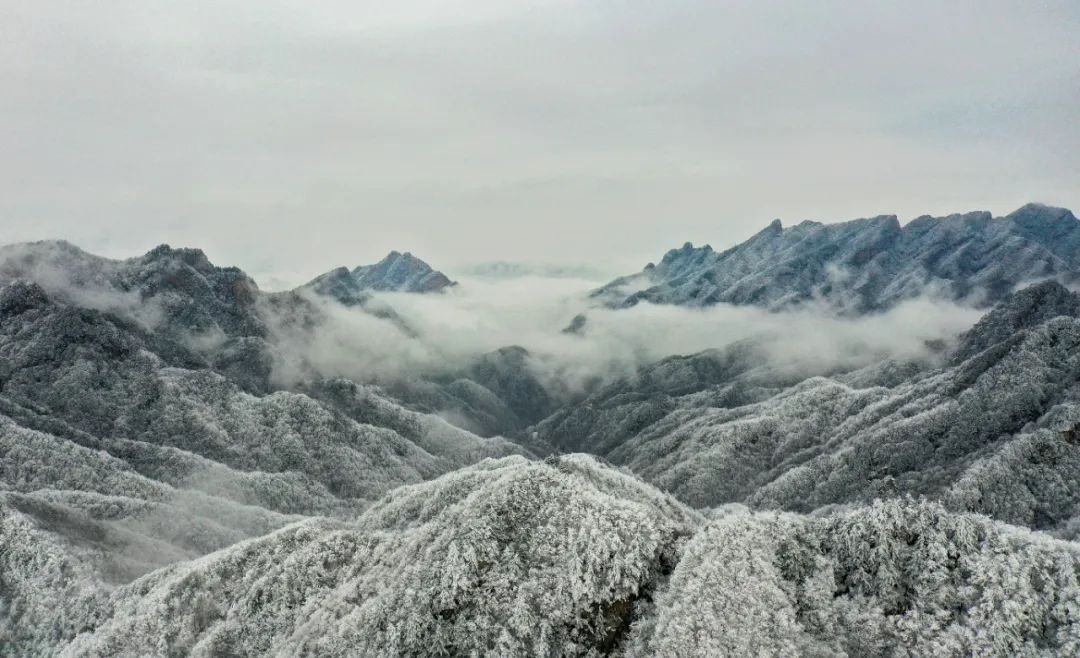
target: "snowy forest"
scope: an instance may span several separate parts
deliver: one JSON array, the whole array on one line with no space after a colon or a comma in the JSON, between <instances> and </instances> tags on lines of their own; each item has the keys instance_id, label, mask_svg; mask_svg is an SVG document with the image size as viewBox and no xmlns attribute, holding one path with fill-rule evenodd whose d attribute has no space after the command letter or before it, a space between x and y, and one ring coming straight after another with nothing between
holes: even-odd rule
<instances>
[{"instance_id":1,"label":"snowy forest","mask_svg":"<svg viewBox=\"0 0 1080 658\"><path fill-rule=\"evenodd\" d=\"M140 256L106 259L59 240L0 247L0 655L125 656L1053 656L1080 655L1080 293L1080 220L1064 209L1031 203L1003 217L982 212L900 221L890 216L835 223L773 224L723 252L687 243L633 274L597 283L579 270L538 272L504 263L452 276L397 250L375 264L334 268L295 289L264 291L238 267L215 265L200 249L160 246Z\"/></svg>"},{"instance_id":2,"label":"snowy forest","mask_svg":"<svg viewBox=\"0 0 1080 658\"><path fill-rule=\"evenodd\" d=\"M1080 0L665 0L183 0L0 0L0 658L1018 658L1080 657Z\"/></svg>"}]
</instances>

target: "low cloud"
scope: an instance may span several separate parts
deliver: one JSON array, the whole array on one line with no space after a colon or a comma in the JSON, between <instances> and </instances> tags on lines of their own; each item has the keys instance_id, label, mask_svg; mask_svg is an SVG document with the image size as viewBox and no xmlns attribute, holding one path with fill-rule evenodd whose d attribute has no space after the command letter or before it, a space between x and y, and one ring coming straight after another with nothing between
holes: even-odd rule
<instances>
[{"instance_id":1,"label":"low cloud","mask_svg":"<svg viewBox=\"0 0 1080 658\"><path fill-rule=\"evenodd\" d=\"M314 329L283 329L277 333L280 361L277 376L292 381L313 375L342 376L363 381L376 381L408 376L435 376L460 370L485 353L514 344L529 350L538 374L556 391L581 392L587 385L633 375L639 367L670 355L686 355L748 339L758 340L776 368L791 368L810 374L861 366L884 358L915 359L929 356L928 342L949 340L972 325L983 311L933 298L912 299L885 313L854 318L839 316L829 305L813 303L790 311L772 312L755 307L720 305L702 309L642 303L627 309L590 308L589 295L597 283L587 279L523 276L510 279L461 278L461 285L437 295L382 293L376 298L390 307L414 335L408 335L394 322L323 299L314 299L323 318ZM581 335L561 332L574 316L586 311L588 321Z\"/></svg>"},{"instance_id":2,"label":"low cloud","mask_svg":"<svg viewBox=\"0 0 1080 658\"><path fill-rule=\"evenodd\" d=\"M35 282L54 298L81 307L111 313L137 323L147 330L154 330L163 324L166 314L160 300L147 300L138 289L124 291L117 287L113 278L120 263L90 255L64 241L13 244L0 248L0 285L15 279L23 279Z\"/></svg>"},{"instance_id":3,"label":"low cloud","mask_svg":"<svg viewBox=\"0 0 1080 658\"><path fill-rule=\"evenodd\" d=\"M378 293L363 307L347 307L319 295L304 294L293 304L264 304L262 313L270 329L275 355L273 376L280 385L290 386L312 378L341 376L363 382L387 382L416 377L426 378L458 373L482 355L514 344L526 348L532 356L531 364L552 393L577 394L594 385L634 374L640 367L667 356L691 354L755 338L775 368L788 368L810 375L863 365L885 358L914 359L929 355L928 343L950 339L976 322L982 311L931 297L912 300L881 314L841 318L834 305L818 299L795 310L772 312L757 307L718 305L703 309L642 303L627 309L599 308L589 294L601 283L594 277L572 277L561 271L552 276L532 274L524 267L510 276L462 276L458 285L440 294ZM60 242L5 247L0 252L0 281L17 277L32 279L58 299L126 317L153 331L164 321L163 300L116 288L114 267L119 263L94 257ZM180 335L188 347L203 353L214 352L226 342L226 336L217 328L203 333ZM582 311L588 316L583 332L570 334L561 331Z\"/></svg>"}]
</instances>

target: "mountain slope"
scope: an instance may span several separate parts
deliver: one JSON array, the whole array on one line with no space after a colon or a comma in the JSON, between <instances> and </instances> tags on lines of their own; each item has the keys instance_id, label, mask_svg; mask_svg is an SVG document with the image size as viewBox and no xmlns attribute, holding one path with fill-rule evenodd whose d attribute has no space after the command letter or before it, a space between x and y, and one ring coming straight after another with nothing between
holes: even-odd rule
<instances>
[{"instance_id":1,"label":"mountain slope","mask_svg":"<svg viewBox=\"0 0 1080 658\"><path fill-rule=\"evenodd\" d=\"M502 439L484 439L453 427L439 418L406 410L374 387L353 386L349 412L296 391L253 394L213 367L214 357L180 340L183 324L157 324L153 330L113 312L81 307L56 299L38 284L17 280L0 289L0 490L105 517L132 534L169 548L155 551L168 560L187 559L284 525L301 515L350 515L397 485L422 481L485 458L520 453L522 449Z\"/></svg>"},{"instance_id":2,"label":"mountain slope","mask_svg":"<svg viewBox=\"0 0 1080 658\"><path fill-rule=\"evenodd\" d=\"M429 483L396 491L351 523L310 520L189 564L161 570L119 590L103 606L98 599L68 610L40 631L71 638L81 629L85 634L67 649L74 655L125 655L149 652L254 655L272 652L325 655L432 655L442 653L580 653L614 643L627 629L635 604L674 564L679 546L700 518L669 498L623 474L604 469L585 457L550 465L516 458L484 462ZM42 584L38 598L46 598L50 584L34 580L50 572L36 563L18 571L25 582ZM9 512L10 523L35 524L24 512Z\"/></svg>"},{"instance_id":3,"label":"mountain slope","mask_svg":"<svg viewBox=\"0 0 1080 658\"><path fill-rule=\"evenodd\" d=\"M59 522L48 509L0 500L0 568L20 604L0 618L22 648L65 655L536 655L876 655L892 653L916 655L1066 655L1080 648L1080 621L1076 616L1080 559L1077 547L975 516L949 513L938 505L895 500L819 518L787 514L731 512L707 520L654 489L582 455L531 463L519 458L485 462L427 483L397 490L352 522L310 519L195 560L160 569L104 595L100 567L101 552L122 540L103 535L108 527L70 513Z\"/></svg>"},{"instance_id":4,"label":"mountain slope","mask_svg":"<svg viewBox=\"0 0 1080 658\"><path fill-rule=\"evenodd\" d=\"M983 304L994 303L1019 285L1053 277L1067 283L1080 279L1080 221L1068 210L1031 203L1006 216L995 218L984 211L938 218L922 216L901 227L895 215L828 224L806 221L785 229L778 220L743 243L720 253L707 246L695 249L690 243L667 253L658 265L649 265L643 272L616 280L593 293L598 300L613 307L627 307L641 302L701 306L723 303L781 308L818 299L845 312L862 313L887 309L904 300L928 294Z\"/></svg>"},{"instance_id":5,"label":"mountain slope","mask_svg":"<svg viewBox=\"0 0 1080 658\"><path fill-rule=\"evenodd\" d=\"M163 244L140 257L115 260L92 255L63 240L0 246L0 287L19 279L34 282L59 301L75 306L108 312L125 317L145 327L168 334L173 339L221 336L232 338L265 336L268 330L256 310L259 294L256 284L236 267L215 267L199 249L175 249Z\"/></svg>"},{"instance_id":6,"label":"mountain slope","mask_svg":"<svg viewBox=\"0 0 1080 658\"><path fill-rule=\"evenodd\" d=\"M1063 531L1080 511L1079 456L1065 433L1080 421L1080 297L1049 281L1021 291L1005 299L959 341L950 362L940 368L887 362L857 371L787 383L769 372L751 369L753 359L740 363L738 350L665 360L636 380L615 384L578 405L561 410L533 428L539 444L593 452L630 469L695 507L742 501L758 507L809 511L823 505L861 501L908 492L947 499L962 509L989 513L1009 522ZM1001 469L1013 475L1014 504L1005 507L989 489L1002 485ZM1029 482L1020 495L1019 482ZM677 375L659 376L666 369Z\"/></svg>"}]
</instances>

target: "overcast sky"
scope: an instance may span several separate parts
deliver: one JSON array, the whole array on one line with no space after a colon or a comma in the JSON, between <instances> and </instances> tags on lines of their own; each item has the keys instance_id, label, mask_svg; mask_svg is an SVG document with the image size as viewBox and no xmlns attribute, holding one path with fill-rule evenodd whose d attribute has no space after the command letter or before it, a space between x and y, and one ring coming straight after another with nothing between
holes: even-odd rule
<instances>
[{"instance_id":1,"label":"overcast sky","mask_svg":"<svg viewBox=\"0 0 1080 658\"><path fill-rule=\"evenodd\" d=\"M722 2L711 0L449 1L115 0L0 0L0 243L60 236L106 256L135 255L159 243L203 247L216 263L241 265L268 288L299 282L334 266L372 262L392 249L410 250L443 269L488 259L590 264L615 271L634 270L687 240L723 248L746 238L773 219L834 221L888 213L902 218L986 208L1001 215L1032 199L1080 210L1080 1Z\"/></svg>"}]
</instances>

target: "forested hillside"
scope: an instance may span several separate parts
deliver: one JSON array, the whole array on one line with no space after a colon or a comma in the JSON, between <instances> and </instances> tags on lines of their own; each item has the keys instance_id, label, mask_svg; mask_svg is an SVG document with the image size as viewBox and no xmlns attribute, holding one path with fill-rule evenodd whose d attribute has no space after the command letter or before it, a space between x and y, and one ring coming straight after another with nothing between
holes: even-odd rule
<instances>
[{"instance_id":1,"label":"forested hillside","mask_svg":"<svg viewBox=\"0 0 1080 658\"><path fill-rule=\"evenodd\" d=\"M1078 274L1067 256L1072 215L1032 205L1002 220L979 216L919 220L896 235L890 221L871 222L890 249L864 246L868 225L777 227L751 241L821 255L839 241L867 257L867 281L855 306L822 305L818 292L669 301L777 306L760 314L841 329L825 354L794 325L788 334L749 332L733 341L718 331L712 349L649 359L630 341L608 347L631 352L620 370L581 357L603 345L587 319L565 334L555 329L543 355L517 345L453 352L455 359L437 364L433 342L455 340L410 300L454 300L463 288L409 254L355 270L335 271L291 292L265 293L240 269L214 266L200 250L164 247L125 261L99 258L61 241L0 248L0 655L134 656L237 655L1011 656L1080 654L1080 382L1080 296L1064 286ZM911 295L937 296L940 282L883 269L912 230L953 236L953 255L918 256L937 273L964 272L949 288L968 306L918 306L922 313L985 313L964 332L922 342L871 340L877 309ZM651 292L604 317L608 325L645 319ZM738 250L715 261L763 272Z\"/></svg>"}]
</instances>

